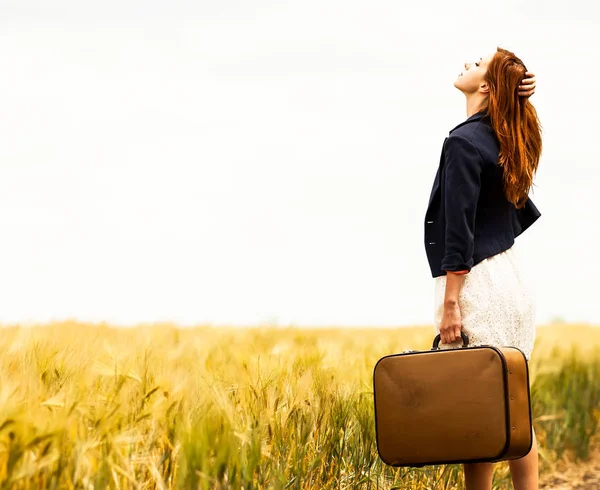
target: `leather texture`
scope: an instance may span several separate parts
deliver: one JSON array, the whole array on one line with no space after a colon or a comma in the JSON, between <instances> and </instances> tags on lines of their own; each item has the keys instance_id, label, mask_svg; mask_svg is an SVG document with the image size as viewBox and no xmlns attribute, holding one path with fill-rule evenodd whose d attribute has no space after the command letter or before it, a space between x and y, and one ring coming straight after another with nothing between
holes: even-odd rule
<instances>
[{"instance_id":1,"label":"leather texture","mask_svg":"<svg viewBox=\"0 0 600 490\"><path fill-rule=\"evenodd\" d=\"M468 346L446 350L412 351L386 356L380 359L375 366L373 376L376 434L378 453L383 462L392 466L409 466L420 467L424 465L499 461L520 458L530 452L533 443L528 363L523 352L516 347Z\"/></svg>"}]
</instances>

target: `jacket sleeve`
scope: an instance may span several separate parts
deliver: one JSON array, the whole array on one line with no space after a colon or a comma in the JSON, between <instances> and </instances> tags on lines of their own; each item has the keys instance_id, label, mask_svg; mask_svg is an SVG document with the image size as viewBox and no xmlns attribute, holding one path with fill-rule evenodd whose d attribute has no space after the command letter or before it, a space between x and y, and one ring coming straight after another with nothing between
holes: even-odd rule
<instances>
[{"instance_id":1,"label":"jacket sleeve","mask_svg":"<svg viewBox=\"0 0 600 490\"><path fill-rule=\"evenodd\" d=\"M446 227L445 232L445 249L441 269L449 272L464 271L470 272L473 265L475 219L481 183L481 177L483 162L478 150L470 141L463 137L456 135L448 138L445 149L445 163L443 184L444 188L444 200Z\"/></svg>"}]
</instances>

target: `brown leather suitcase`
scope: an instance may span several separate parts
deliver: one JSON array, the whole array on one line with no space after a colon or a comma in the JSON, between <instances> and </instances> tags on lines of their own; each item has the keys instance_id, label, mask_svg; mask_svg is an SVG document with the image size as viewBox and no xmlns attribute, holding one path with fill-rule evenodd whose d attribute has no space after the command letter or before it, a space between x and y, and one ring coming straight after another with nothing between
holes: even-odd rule
<instances>
[{"instance_id":1,"label":"brown leather suitcase","mask_svg":"<svg viewBox=\"0 0 600 490\"><path fill-rule=\"evenodd\" d=\"M516 347L468 346L468 336L462 331L463 346L455 349L439 349L440 335L436 336L431 350L411 351L385 356L376 363L373 376L376 437L378 453L383 462L392 466L422 467L426 465L501 461L519 458L529 453L533 443L528 363L523 352Z\"/></svg>"}]
</instances>

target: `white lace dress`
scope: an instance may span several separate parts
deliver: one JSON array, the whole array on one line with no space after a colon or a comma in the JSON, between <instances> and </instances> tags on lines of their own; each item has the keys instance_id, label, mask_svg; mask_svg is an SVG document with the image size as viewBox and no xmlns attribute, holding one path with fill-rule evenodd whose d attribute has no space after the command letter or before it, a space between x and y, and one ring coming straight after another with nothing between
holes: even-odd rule
<instances>
[{"instance_id":1,"label":"white lace dress","mask_svg":"<svg viewBox=\"0 0 600 490\"><path fill-rule=\"evenodd\" d=\"M521 349L529 362L533 350L536 331L536 300L528 279L522 268L521 256L515 242L512 247L505 251L485 259L472 267L470 272L464 275L464 280L459 296L459 305L462 317L463 331L469 338L469 345L513 346ZM434 312L434 332L438 335L443 313L443 306L446 283L446 274L434 278L435 299ZM463 344L461 340L448 344L439 343L439 349L458 348Z\"/></svg>"}]
</instances>

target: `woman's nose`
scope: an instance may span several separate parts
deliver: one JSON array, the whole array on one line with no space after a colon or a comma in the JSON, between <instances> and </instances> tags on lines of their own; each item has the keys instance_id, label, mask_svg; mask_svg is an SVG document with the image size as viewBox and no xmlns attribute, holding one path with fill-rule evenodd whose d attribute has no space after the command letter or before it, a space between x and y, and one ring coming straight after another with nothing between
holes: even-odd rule
<instances>
[{"instance_id":1,"label":"woman's nose","mask_svg":"<svg viewBox=\"0 0 600 490\"><path fill-rule=\"evenodd\" d=\"M468 70L470 66L470 63L465 62L464 66L466 70L467 69Z\"/></svg>"}]
</instances>

